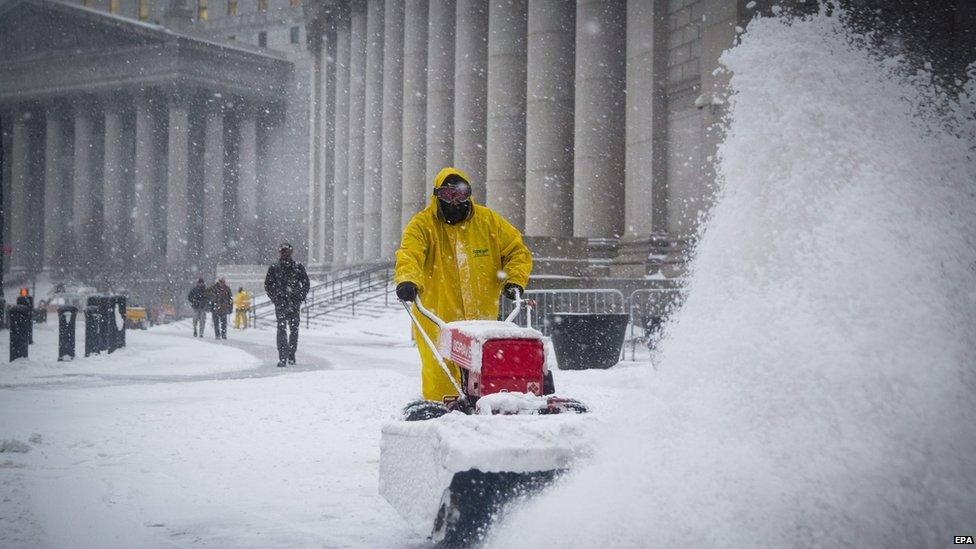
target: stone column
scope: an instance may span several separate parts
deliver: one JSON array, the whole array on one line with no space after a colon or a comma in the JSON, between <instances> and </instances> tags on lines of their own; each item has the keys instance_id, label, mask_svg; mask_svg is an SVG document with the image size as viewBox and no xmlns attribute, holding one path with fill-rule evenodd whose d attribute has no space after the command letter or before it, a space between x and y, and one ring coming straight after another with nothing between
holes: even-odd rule
<instances>
[{"instance_id":1,"label":"stone column","mask_svg":"<svg viewBox=\"0 0 976 549\"><path fill-rule=\"evenodd\" d=\"M11 181L10 185L11 199L11 224L9 245L12 249L11 256L11 273L15 275L27 275L34 264L35 247L37 243L31 227L31 200L29 122L32 112L19 109L14 111L12 132L11 169Z\"/></svg>"},{"instance_id":2,"label":"stone column","mask_svg":"<svg viewBox=\"0 0 976 549\"><path fill-rule=\"evenodd\" d=\"M563 0L533 0L528 2L526 132L526 234L536 236L571 237L573 233L573 221L569 213L573 211L574 74L576 13L574 4Z\"/></svg>"},{"instance_id":3,"label":"stone column","mask_svg":"<svg viewBox=\"0 0 976 549\"><path fill-rule=\"evenodd\" d=\"M498 0L492 2L489 9L487 146L486 203L520 230L525 228L525 177L527 24L527 0Z\"/></svg>"},{"instance_id":4,"label":"stone column","mask_svg":"<svg viewBox=\"0 0 976 549\"><path fill-rule=\"evenodd\" d=\"M455 21L455 0L437 0L430 2L428 10L427 103L426 116L426 181L429 189L437 173L443 168L454 164L454 131L453 127L454 113Z\"/></svg>"},{"instance_id":5,"label":"stone column","mask_svg":"<svg viewBox=\"0 0 976 549\"><path fill-rule=\"evenodd\" d=\"M123 107L125 99L121 97L110 97L105 100L104 121L104 163L102 196L103 216L104 260L116 270L121 267L125 244L124 223L128 215L125 198L126 176L124 164L123 123L124 112Z\"/></svg>"},{"instance_id":6,"label":"stone column","mask_svg":"<svg viewBox=\"0 0 976 549\"><path fill-rule=\"evenodd\" d=\"M412 216L426 206L429 193L429 180L426 175L426 134L427 70L428 0L406 0L404 14L403 95L402 177L401 214L401 227L405 226Z\"/></svg>"},{"instance_id":7,"label":"stone column","mask_svg":"<svg viewBox=\"0 0 976 549\"><path fill-rule=\"evenodd\" d=\"M590 238L613 239L622 237L624 222L624 177L625 59L622 54L625 50L625 38L626 2L622 0L578 0L576 29L575 117L574 208L574 236Z\"/></svg>"},{"instance_id":8,"label":"stone column","mask_svg":"<svg viewBox=\"0 0 976 549\"><path fill-rule=\"evenodd\" d=\"M224 170L225 166L224 147L224 120L223 103L216 101L207 105L204 135L204 144L203 219L203 250L208 265L215 264L221 260L225 249L224 219Z\"/></svg>"},{"instance_id":9,"label":"stone column","mask_svg":"<svg viewBox=\"0 0 976 549\"><path fill-rule=\"evenodd\" d=\"M144 95L135 98L135 146L133 216L133 231L137 258L151 265L158 261L158 228L154 221L156 192L159 185L157 165L156 134L156 116L148 96Z\"/></svg>"},{"instance_id":10,"label":"stone column","mask_svg":"<svg viewBox=\"0 0 976 549\"><path fill-rule=\"evenodd\" d=\"M647 274L647 259L651 251L651 234L664 228L666 177L664 157L667 116L664 103L667 73L667 0L654 0L650 2L628 2L627 11L626 77L625 230L619 254L611 268L611 275L622 277L640 277Z\"/></svg>"},{"instance_id":11,"label":"stone column","mask_svg":"<svg viewBox=\"0 0 976 549\"><path fill-rule=\"evenodd\" d=\"M349 67L350 83L349 136L348 241L347 256L350 263L359 262L363 257L364 235L364 134L365 120L364 111L365 105L366 41L367 26L365 5L357 0L351 7L350 40L350 63Z\"/></svg>"},{"instance_id":12,"label":"stone column","mask_svg":"<svg viewBox=\"0 0 976 549\"><path fill-rule=\"evenodd\" d=\"M308 198L307 209L308 221L307 244L308 252L307 263L312 264L321 263L321 258L318 240L318 228L322 221L318 207L321 182L320 173L322 169L320 152L322 145L321 134L322 130L321 121L321 110L322 92L321 79L323 59L320 28L311 26L307 30L309 35L308 46L311 57L309 76L308 133L308 145L309 149L308 164Z\"/></svg>"},{"instance_id":13,"label":"stone column","mask_svg":"<svg viewBox=\"0 0 976 549\"><path fill-rule=\"evenodd\" d=\"M61 253L63 242L63 230L65 225L66 205L63 199L64 183L63 179L64 147L64 113L59 105L52 105L47 108L45 115L45 169L43 233L44 231L43 268L47 271L54 271L63 268Z\"/></svg>"},{"instance_id":14,"label":"stone column","mask_svg":"<svg viewBox=\"0 0 976 549\"><path fill-rule=\"evenodd\" d=\"M457 167L465 171L472 180L475 201L484 205L486 192L486 140L488 49L488 0L456 0L455 79L454 138L454 162Z\"/></svg>"},{"instance_id":15,"label":"stone column","mask_svg":"<svg viewBox=\"0 0 976 549\"><path fill-rule=\"evenodd\" d=\"M348 263L349 173L349 155L350 133L349 123L350 107L350 21L348 17L342 17L336 21L336 71L334 129L335 127L334 154L334 191L333 212L333 261L337 266Z\"/></svg>"},{"instance_id":16,"label":"stone column","mask_svg":"<svg viewBox=\"0 0 976 549\"><path fill-rule=\"evenodd\" d=\"M253 263L257 261L258 210L257 129L257 113L248 108L246 113L239 122L238 135L238 166L237 203L236 207L237 217L234 237L238 260L244 263Z\"/></svg>"},{"instance_id":17,"label":"stone column","mask_svg":"<svg viewBox=\"0 0 976 549\"><path fill-rule=\"evenodd\" d=\"M383 113L384 109L383 100L384 16L384 0L368 0L367 11L366 54L365 116L364 155L364 176L362 182L364 193L364 224L363 259L375 259L379 257L381 244L381 204L384 198L382 194Z\"/></svg>"},{"instance_id":18,"label":"stone column","mask_svg":"<svg viewBox=\"0 0 976 549\"><path fill-rule=\"evenodd\" d=\"M335 127L332 122L335 116L336 100L336 32L332 21L330 21L322 37L322 63L319 81L321 90L319 112L320 141L318 150L319 160L319 182L318 205L319 218L316 227L318 234L316 238L319 262L327 263L332 260L332 250L335 240L332 232L331 217L335 195L334 165Z\"/></svg>"},{"instance_id":19,"label":"stone column","mask_svg":"<svg viewBox=\"0 0 976 549\"><path fill-rule=\"evenodd\" d=\"M91 248L93 219L94 181L93 175L95 127L93 116L94 104L88 101L80 100L73 105L74 114L73 175L72 187L73 191L73 208L72 225L75 241L75 257L83 261Z\"/></svg>"},{"instance_id":20,"label":"stone column","mask_svg":"<svg viewBox=\"0 0 976 549\"><path fill-rule=\"evenodd\" d=\"M168 170L166 216L166 261L175 266L183 265L187 259L188 233L188 196L189 142L190 133L189 120L189 106L175 98L171 98L168 110L169 125L168 130Z\"/></svg>"},{"instance_id":21,"label":"stone column","mask_svg":"<svg viewBox=\"0 0 976 549\"><path fill-rule=\"evenodd\" d=\"M404 16L405 9L404 0L386 0L384 50L383 85L383 121L382 128L383 144L381 219L381 237L380 258L392 258L398 245L401 229L401 195L402 175L401 171L403 147L402 137L403 119Z\"/></svg>"}]
</instances>

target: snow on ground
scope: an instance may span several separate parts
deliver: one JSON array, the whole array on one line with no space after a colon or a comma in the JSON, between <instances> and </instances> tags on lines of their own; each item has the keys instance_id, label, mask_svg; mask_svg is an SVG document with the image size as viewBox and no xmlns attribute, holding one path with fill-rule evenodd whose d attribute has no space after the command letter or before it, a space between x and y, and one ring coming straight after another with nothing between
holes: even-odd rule
<instances>
[{"instance_id":1,"label":"snow on ground","mask_svg":"<svg viewBox=\"0 0 976 549\"><path fill-rule=\"evenodd\" d=\"M158 377L203 377L229 373L256 368L260 363L257 358L237 349L208 344L202 341L154 332L152 337L144 337L145 331L127 331L127 347L110 354L104 353L84 358L84 321L79 321L76 328L76 360L57 362L58 345L57 314L48 314L49 323L35 325L34 344L30 347L29 358L0 366L0 386L15 386L29 384L104 384L119 380L147 381ZM0 357L9 358L9 332L3 330L0 334Z\"/></svg>"},{"instance_id":2,"label":"snow on ground","mask_svg":"<svg viewBox=\"0 0 976 549\"><path fill-rule=\"evenodd\" d=\"M418 547L426 544L377 493L380 425L396 416L403 405L419 395L419 364L404 311L393 308L379 318L357 318L338 327L302 331L296 368L275 368L274 331L269 327L246 331L230 330L226 341L192 338L185 322L127 333L128 347L109 355L56 363L56 324L38 325L30 360L0 364L0 547L165 547L197 545L216 547ZM556 372L557 389L586 401L600 414L648 363L628 362L608 371ZM7 351L9 333L0 331L0 350ZM77 349L83 352L83 324L79 324Z\"/></svg>"}]
</instances>

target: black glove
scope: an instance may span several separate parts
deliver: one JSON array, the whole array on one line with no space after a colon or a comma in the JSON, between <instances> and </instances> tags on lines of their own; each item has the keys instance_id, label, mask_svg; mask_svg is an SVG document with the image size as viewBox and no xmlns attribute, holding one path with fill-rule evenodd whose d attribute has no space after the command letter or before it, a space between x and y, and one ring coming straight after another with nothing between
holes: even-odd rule
<instances>
[{"instance_id":1,"label":"black glove","mask_svg":"<svg viewBox=\"0 0 976 549\"><path fill-rule=\"evenodd\" d=\"M507 283L504 287L503 293L507 299L514 301L516 300L516 293L521 297L524 293L524 289L520 286L516 284L512 283Z\"/></svg>"},{"instance_id":2,"label":"black glove","mask_svg":"<svg viewBox=\"0 0 976 549\"><path fill-rule=\"evenodd\" d=\"M396 294L399 300L406 302L412 302L416 300L418 289L416 285L413 282L405 281L398 284L396 288Z\"/></svg>"}]
</instances>

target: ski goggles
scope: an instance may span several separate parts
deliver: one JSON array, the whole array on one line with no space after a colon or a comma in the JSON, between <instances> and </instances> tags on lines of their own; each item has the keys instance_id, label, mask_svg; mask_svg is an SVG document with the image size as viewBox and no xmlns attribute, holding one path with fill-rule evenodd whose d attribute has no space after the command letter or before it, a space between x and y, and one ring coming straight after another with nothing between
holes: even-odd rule
<instances>
[{"instance_id":1,"label":"ski goggles","mask_svg":"<svg viewBox=\"0 0 976 549\"><path fill-rule=\"evenodd\" d=\"M472 191L471 186L467 183L462 181L446 186L442 186L434 189L434 195L439 199L450 204L460 204L466 201L471 197Z\"/></svg>"}]
</instances>

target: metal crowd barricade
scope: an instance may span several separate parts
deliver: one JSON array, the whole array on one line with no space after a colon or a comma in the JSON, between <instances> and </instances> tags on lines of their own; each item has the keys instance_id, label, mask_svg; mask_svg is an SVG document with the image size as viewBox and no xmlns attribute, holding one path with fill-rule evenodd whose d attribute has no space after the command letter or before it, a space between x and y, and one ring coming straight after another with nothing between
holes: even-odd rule
<instances>
[{"instance_id":1,"label":"metal crowd barricade","mask_svg":"<svg viewBox=\"0 0 976 549\"><path fill-rule=\"evenodd\" d=\"M535 305L531 320L532 326L547 336L551 336L551 328L557 313L628 313L623 293L615 289L547 289L545 290L529 290L525 292L525 298L535 300ZM514 309L514 302L502 298L499 319L505 319ZM524 309L513 321L520 325L526 325L528 311Z\"/></svg>"},{"instance_id":2,"label":"metal crowd barricade","mask_svg":"<svg viewBox=\"0 0 976 549\"><path fill-rule=\"evenodd\" d=\"M642 289L633 291L628 299L630 310L630 324L631 360L635 360L637 341L646 342L650 348L655 342L654 338L659 337L665 321L674 307L680 305L682 295L680 289L666 288L659 289ZM638 337L634 331L639 328L642 333Z\"/></svg>"}]
</instances>

